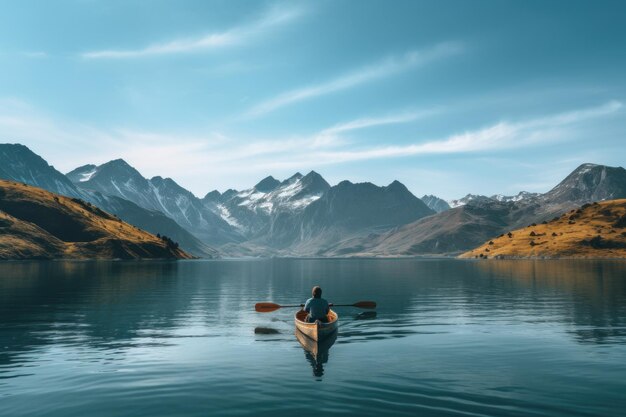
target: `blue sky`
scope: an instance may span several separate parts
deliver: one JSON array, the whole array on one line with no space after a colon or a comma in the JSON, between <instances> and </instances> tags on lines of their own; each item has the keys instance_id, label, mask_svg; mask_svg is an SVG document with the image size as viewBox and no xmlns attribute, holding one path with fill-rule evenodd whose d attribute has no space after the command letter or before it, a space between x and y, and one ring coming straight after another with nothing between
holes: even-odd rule
<instances>
[{"instance_id":1,"label":"blue sky","mask_svg":"<svg viewBox=\"0 0 626 417\"><path fill-rule=\"evenodd\" d=\"M297 171L317 170L333 184L345 179L385 185L397 178L417 195L434 194L451 200L469 192L484 194L546 191L582 162L624 166L626 157L626 2L616 1L435 1L186 1L4 0L0 17L0 142L24 143L64 173L83 164L123 158L147 176L169 176L201 197L211 189L248 188L267 175L285 178Z\"/></svg>"}]
</instances>

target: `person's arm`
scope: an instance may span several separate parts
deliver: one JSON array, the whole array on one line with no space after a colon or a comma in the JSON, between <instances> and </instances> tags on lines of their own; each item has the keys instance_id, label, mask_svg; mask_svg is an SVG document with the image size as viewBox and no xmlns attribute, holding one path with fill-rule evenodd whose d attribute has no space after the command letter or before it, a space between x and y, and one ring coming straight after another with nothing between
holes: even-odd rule
<instances>
[{"instance_id":1,"label":"person's arm","mask_svg":"<svg viewBox=\"0 0 626 417\"><path fill-rule=\"evenodd\" d=\"M304 305L303 310L310 313L310 300L307 300L305 304Z\"/></svg>"}]
</instances>

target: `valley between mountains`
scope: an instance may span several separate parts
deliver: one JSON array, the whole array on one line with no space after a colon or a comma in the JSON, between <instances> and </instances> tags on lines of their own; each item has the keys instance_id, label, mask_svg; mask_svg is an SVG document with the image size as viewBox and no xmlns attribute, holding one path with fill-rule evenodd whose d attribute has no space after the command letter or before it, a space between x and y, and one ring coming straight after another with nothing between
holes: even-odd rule
<instances>
[{"instance_id":1,"label":"valley between mountains","mask_svg":"<svg viewBox=\"0 0 626 417\"><path fill-rule=\"evenodd\" d=\"M283 181L268 176L249 189L242 190L212 191L199 198L169 178L155 177L148 179L121 158L101 165L85 165L63 174L25 146L17 144L0 144L0 179L28 185L86 203L154 236L158 234L178 243L184 252L199 257L344 257L357 256L387 257L444 255L454 256L470 251L499 236L533 223L540 224L586 204L626 198L626 169L592 164L582 164L551 190L542 194L523 191L513 196L496 195L492 196L468 195L457 200L445 201L431 194L417 198L398 180L384 186L344 181L332 186L314 170L304 175L297 173ZM561 256L546 250L541 257ZM55 258L68 251L62 248L55 251ZM0 230L0 238L8 236L6 228ZM0 208L0 216L13 216ZM621 258L619 250L612 253ZM612 256L606 250L602 255Z\"/></svg>"}]
</instances>

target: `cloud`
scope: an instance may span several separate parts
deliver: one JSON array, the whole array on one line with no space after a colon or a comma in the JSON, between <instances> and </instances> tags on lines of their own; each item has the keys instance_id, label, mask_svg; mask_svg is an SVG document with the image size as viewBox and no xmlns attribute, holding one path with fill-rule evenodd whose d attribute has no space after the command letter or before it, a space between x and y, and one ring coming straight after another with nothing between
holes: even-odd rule
<instances>
[{"instance_id":1,"label":"cloud","mask_svg":"<svg viewBox=\"0 0 626 417\"><path fill-rule=\"evenodd\" d=\"M207 192L210 185L239 186L267 174L284 175L294 170L318 169L325 166L359 161L389 159L440 154L470 154L487 156L495 152L533 146L542 146L574 138L573 134L581 129L585 122L621 112L624 105L614 100L598 106L513 122L501 120L483 128L454 134L435 140L416 140L410 144L362 145L346 134L374 127L418 121L422 118L441 113L441 109L404 111L379 116L360 118L331 126L308 135L263 139L244 137L232 137L222 132L159 132L130 128L117 128L103 129L87 125L58 121L43 114L17 98L0 99L0 138L4 141L23 143L64 172L87 163L99 164L115 158L124 158L146 176L162 175L172 177L183 186L201 195Z\"/></svg>"},{"instance_id":2,"label":"cloud","mask_svg":"<svg viewBox=\"0 0 626 417\"><path fill-rule=\"evenodd\" d=\"M451 135L442 139L404 145L392 145L357 149L323 150L316 152L303 152L300 158L291 157L282 159L275 158L264 165L268 169L278 169L297 168L303 166L335 164L366 160L395 158L411 156L441 154L454 154L488 152L498 151L554 142L566 139L572 133L567 129L571 125L618 112L623 108L623 103L616 101L611 101L603 105L514 123L508 122L499 122L481 129Z\"/></svg>"},{"instance_id":3,"label":"cloud","mask_svg":"<svg viewBox=\"0 0 626 417\"><path fill-rule=\"evenodd\" d=\"M384 125L406 123L430 116L440 113L441 109L428 109L430 110L404 112L378 117L372 117L362 118L339 124L323 130L320 134L327 135L333 135L349 131Z\"/></svg>"},{"instance_id":4,"label":"cloud","mask_svg":"<svg viewBox=\"0 0 626 417\"><path fill-rule=\"evenodd\" d=\"M372 81L390 76L429 63L433 61L459 53L464 48L458 43L447 42L439 44L429 49L422 51L412 51L398 57L392 57L323 83L299 88L282 93L253 107L246 113L246 117L255 117L272 112L284 106L347 89Z\"/></svg>"},{"instance_id":5,"label":"cloud","mask_svg":"<svg viewBox=\"0 0 626 417\"><path fill-rule=\"evenodd\" d=\"M200 52L241 44L262 34L275 27L289 23L301 15L302 11L294 8L288 9L275 7L258 19L247 26L240 26L221 32L211 33L199 37L181 38L159 43L155 43L139 49L119 49L88 51L80 55L83 59L129 59L153 56Z\"/></svg>"}]
</instances>

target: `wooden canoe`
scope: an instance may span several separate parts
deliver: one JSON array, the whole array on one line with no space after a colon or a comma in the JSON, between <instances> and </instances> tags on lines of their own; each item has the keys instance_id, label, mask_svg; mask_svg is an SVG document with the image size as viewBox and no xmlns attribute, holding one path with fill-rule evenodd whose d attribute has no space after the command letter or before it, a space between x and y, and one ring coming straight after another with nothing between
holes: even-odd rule
<instances>
[{"instance_id":1,"label":"wooden canoe","mask_svg":"<svg viewBox=\"0 0 626 417\"><path fill-rule=\"evenodd\" d=\"M329 322L325 323L318 322L312 323L305 322L308 312L301 310L295 313L295 328L314 341L319 341L324 339L333 334L337 329L338 315L331 309L328 314Z\"/></svg>"}]
</instances>

